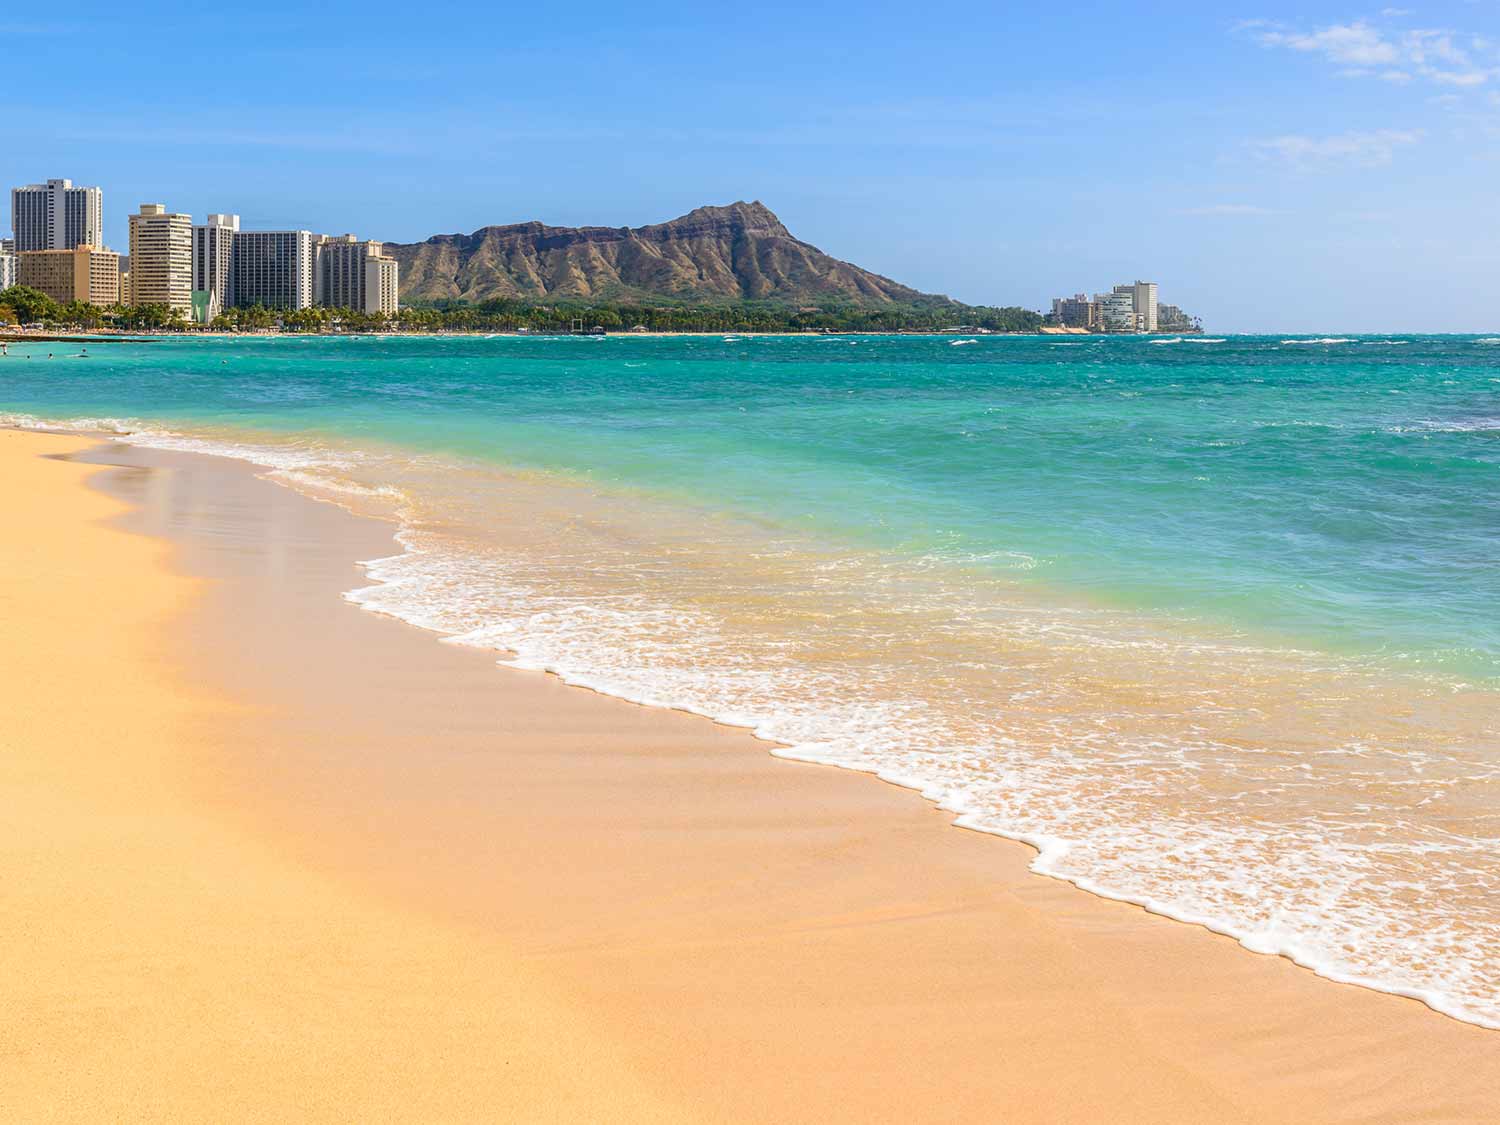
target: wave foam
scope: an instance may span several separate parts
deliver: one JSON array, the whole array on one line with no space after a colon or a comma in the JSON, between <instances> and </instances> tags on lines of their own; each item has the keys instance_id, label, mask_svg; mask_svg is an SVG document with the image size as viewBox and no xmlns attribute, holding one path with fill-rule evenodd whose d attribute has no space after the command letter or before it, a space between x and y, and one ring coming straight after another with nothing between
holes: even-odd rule
<instances>
[{"instance_id":1,"label":"wave foam","mask_svg":"<svg viewBox=\"0 0 1500 1125\"><path fill-rule=\"evenodd\" d=\"M401 553L363 563L370 584L344 594L353 605L433 631L451 643L492 650L506 663L642 704L679 709L750 729L781 756L858 770L916 790L968 827L1035 846L1033 871L1231 936L1252 951L1283 955L1329 978L1411 997L1458 1019L1500 1029L1500 1002L1488 982L1487 945L1458 937L1442 915L1405 919L1383 898L1393 841L1364 842L1315 820L1278 822L1271 840L1265 820L1175 812L1207 763L1223 758L1244 778L1245 793L1306 791L1315 808L1328 795L1304 753L1281 765L1264 749L1217 741L1206 733L1212 715L1245 711L1226 693L1231 670L1250 650L1193 645L1188 636L1132 633L1062 606L1018 607L984 643L961 650L983 664L1036 664L1010 698L977 704L951 683L922 695L910 652L941 641L924 659L957 676L952 628L981 629L961 584L922 586L908 559L895 572L870 575L867 559L836 560L818 574L819 599L890 586L897 594L876 641L853 667L815 660L796 645L819 630L751 635L687 595L689 582L713 584L714 574L675 570L654 594L640 583L654 568L635 555L571 560L484 547L427 531L408 518L396 533ZM12 415L13 424L104 432L153 447L229 456L271 469L268 478L315 495L352 471L384 468L355 450L277 447L143 427L127 419L52 422ZM1076 694L1077 665L1113 651L1133 669L1145 661L1214 669L1214 675L1174 679L1169 697L1188 709L1180 725L1164 712L1138 730L1126 716L1099 709L1100 696ZM1467 856L1468 841L1402 842L1402 861L1438 880L1477 882L1464 868L1434 866L1440 859ZM363 495L403 495L387 483L348 480ZM1366 757L1382 749L1349 744L1313 752ZM632 579L606 591L593 581L612 568ZM1010 565L1025 570L1036 561L1016 553ZM956 562L935 556L934 571Z\"/></svg>"},{"instance_id":2,"label":"wave foam","mask_svg":"<svg viewBox=\"0 0 1500 1125\"><path fill-rule=\"evenodd\" d=\"M1364 883L1376 880L1384 843L1372 846L1330 837L1318 823L1279 826L1275 846L1268 846L1264 822L1181 820L1162 812L1114 821L1078 789L1086 777L1114 762L1111 802L1148 787L1165 762L1219 752L1199 734L1177 744L1161 733L1128 734L1111 721L1092 731L1064 715L1051 715L1053 750L1043 756L1023 737L1023 699L1016 695L1006 724L975 730L948 714L942 701L862 690L881 673L864 662L853 680L736 634L714 615L635 593L607 597L537 584L546 577L534 562L477 554L407 528L398 536L403 553L363 564L373 585L345 594L357 606L441 633L448 642L497 651L506 666L554 674L571 684L645 705L681 710L747 729L773 744L774 755L865 772L919 792L967 827L1035 846L1034 872L1233 937L1251 951L1282 955L1330 979L1412 997L1456 1018L1500 1029L1500 1005L1476 1000L1475 986L1487 970L1482 957L1463 957L1445 927L1428 918L1426 932L1393 927L1384 902L1360 898ZM1028 624L1048 646L1083 652L1111 645L1176 661L1191 651L1184 642L1110 637L1060 611ZM1423 980L1405 967L1405 953L1418 963L1450 965L1446 978ZM1294 763L1276 786L1321 786ZM921 608L907 577L904 612ZM1224 652L1212 647L1197 656L1218 666ZM1257 885L1256 901L1247 902L1238 888Z\"/></svg>"}]
</instances>

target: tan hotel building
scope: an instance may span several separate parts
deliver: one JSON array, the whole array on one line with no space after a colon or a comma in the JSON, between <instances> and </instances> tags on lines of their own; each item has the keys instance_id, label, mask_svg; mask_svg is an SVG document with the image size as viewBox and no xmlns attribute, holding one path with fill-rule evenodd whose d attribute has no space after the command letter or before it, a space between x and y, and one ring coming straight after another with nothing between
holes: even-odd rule
<instances>
[{"instance_id":1,"label":"tan hotel building","mask_svg":"<svg viewBox=\"0 0 1500 1125\"><path fill-rule=\"evenodd\" d=\"M119 255L114 252L87 245L80 245L72 249L23 251L17 257L17 284L37 289L61 304L78 301L100 306L114 305L120 301L120 286Z\"/></svg>"},{"instance_id":2,"label":"tan hotel building","mask_svg":"<svg viewBox=\"0 0 1500 1125\"><path fill-rule=\"evenodd\" d=\"M382 243L375 241L359 242L352 233L337 237L324 236L318 241L314 291L316 303L328 308L345 308L359 312L394 316L399 310L398 285L398 262L385 255Z\"/></svg>"},{"instance_id":3,"label":"tan hotel building","mask_svg":"<svg viewBox=\"0 0 1500 1125\"><path fill-rule=\"evenodd\" d=\"M142 204L138 213L129 215L130 267L130 303L134 305L160 304L168 306L186 315L191 314L193 279L193 225L190 215L167 212L163 204Z\"/></svg>"}]
</instances>

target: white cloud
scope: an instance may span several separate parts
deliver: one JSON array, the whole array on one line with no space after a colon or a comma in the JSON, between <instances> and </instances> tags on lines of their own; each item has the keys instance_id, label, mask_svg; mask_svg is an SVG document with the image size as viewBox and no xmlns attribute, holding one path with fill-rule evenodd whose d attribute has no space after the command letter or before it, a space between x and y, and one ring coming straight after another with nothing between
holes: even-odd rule
<instances>
[{"instance_id":1,"label":"white cloud","mask_svg":"<svg viewBox=\"0 0 1500 1125\"><path fill-rule=\"evenodd\" d=\"M1401 59L1396 46L1386 40L1381 32L1365 23L1358 21L1347 25L1334 25L1309 33L1287 31L1275 29L1261 31L1259 38L1263 45L1285 47L1297 51L1323 54L1331 61L1347 66L1363 67L1393 65Z\"/></svg>"},{"instance_id":2,"label":"white cloud","mask_svg":"<svg viewBox=\"0 0 1500 1125\"><path fill-rule=\"evenodd\" d=\"M1288 135L1252 142L1252 150L1263 158L1280 160L1293 164L1305 166L1344 164L1366 167L1382 166L1391 162L1397 149L1417 142L1421 136L1419 132L1396 130L1379 130L1370 132L1354 132L1322 137Z\"/></svg>"},{"instance_id":3,"label":"white cloud","mask_svg":"<svg viewBox=\"0 0 1500 1125\"><path fill-rule=\"evenodd\" d=\"M1293 29L1268 21L1242 21L1236 29L1250 34L1264 46L1320 56L1333 65L1341 76L1354 78L1373 76L1401 85L1419 77L1440 85L1470 87L1483 85L1500 75L1500 53L1491 41L1481 36L1465 36L1447 29L1405 29L1383 28L1361 19L1347 24L1335 24L1309 31ZM1397 9L1387 9L1381 14L1388 18L1409 14Z\"/></svg>"}]
</instances>

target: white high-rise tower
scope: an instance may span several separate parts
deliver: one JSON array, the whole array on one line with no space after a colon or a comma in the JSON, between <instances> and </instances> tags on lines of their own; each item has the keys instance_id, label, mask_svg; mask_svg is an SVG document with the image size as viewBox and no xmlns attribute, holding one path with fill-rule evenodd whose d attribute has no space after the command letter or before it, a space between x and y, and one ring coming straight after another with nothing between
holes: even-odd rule
<instances>
[{"instance_id":1,"label":"white high-rise tower","mask_svg":"<svg viewBox=\"0 0 1500 1125\"><path fill-rule=\"evenodd\" d=\"M206 223L193 226L193 290L209 294L206 304L206 315L209 320L234 304L231 286L234 238L239 229L239 215L208 214Z\"/></svg>"},{"instance_id":2,"label":"white high-rise tower","mask_svg":"<svg viewBox=\"0 0 1500 1125\"><path fill-rule=\"evenodd\" d=\"M42 183L12 189L12 224L16 252L39 250L67 250L82 245L103 247L102 190L97 187L74 187L69 179L52 179Z\"/></svg>"}]
</instances>

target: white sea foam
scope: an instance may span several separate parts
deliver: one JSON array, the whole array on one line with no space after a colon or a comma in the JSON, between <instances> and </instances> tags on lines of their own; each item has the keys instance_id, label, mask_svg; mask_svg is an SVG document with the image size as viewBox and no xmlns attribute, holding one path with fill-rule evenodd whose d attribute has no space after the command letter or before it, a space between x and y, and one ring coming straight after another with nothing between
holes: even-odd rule
<instances>
[{"instance_id":1,"label":"white sea foam","mask_svg":"<svg viewBox=\"0 0 1500 1125\"><path fill-rule=\"evenodd\" d=\"M219 435L170 434L119 418L67 422L154 447L238 457L270 470L269 478L319 496L343 486L351 503L402 497L401 553L364 563L370 583L345 595L354 604L440 633L448 642L495 650L502 661L648 705L672 707L752 729L783 756L861 770L919 791L966 826L1036 846L1035 871L1230 935L1254 951L1284 955L1327 977L1413 997L1460 1019L1500 1029L1500 927L1463 902L1494 902L1494 838L1421 831L1382 794L1409 789L1404 808L1434 808L1453 787L1500 772L1490 756L1454 757L1450 748L1402 739L1404 718L1385 729L1363 711L1344 737L1280 748L1257 724L1288 684L1287 717L1298 732L1336 732L1345 702L1379 695L1342 661L1138 625L1130 617L1086 608L979 597L980 573L1037 565L1024 554L885 560L852 552L803 558L797 545L761 543L756 565L781 568L738 577L743 543L711 555L715 532L695 519L666 555L643 554L667 526L649 522L654 540L631 540L629 512L601 540L571 541L570 522L526 501L526 540L492 544L435 528L505 523L487 507L451 512L444 505L501 486L460 466L289 442L240 443ZM469 474L462 488L433 492L458 472ZM9 417L0 421L64 429L43 419ZM1131 689L1117 698L1100 687L1123 679ZM1228 788L1207 801L1207 778ZM1327 681L1326 695L1306 695L1306 686ZM987 566L950 579L951 567Z\"/></svg>"},{"instance_id":2,"label":"white sea foam","mask_svg":"<svg viewBox=\"0 0 1500 1125\"><path fill-rule=\"evenodd\" d=\"M1424 421L1408 425L1392 426L1385 428L1388 433L1500 433L1500 416L1479 416L1475 417Z\"/></svg>"},{"instance_id":3,"label":"white sea foam","mask_svg":"<svg viewBox=\"0 0 1500 1125\"><path fill-rule=\"evenodd\" d=\"M358 452L308 443L261 443L233 438L183 433L128 418L88 417L69 419L49 419L27 414L0 413L0 425L29 429L103 435L146 448L224 457L245 461L267 470L266 477L308 491L397 500L402 496L399 490L385 484L365 484L349 479L348 473L368 458Z\"/></svg>"},{"instance_id":4,"label":"white sea foam","mask_svg":"<svg viewBox=\"0 0 1500 1125\"><path fill-rule=\"evenodd\" d=\"M955 340L950 342L950 346L960 346L974 344L978 342L976 339L966 339L962 340Z\"/></svg>"},{"instance_id":5,"label":"white sea foam","mask_svg":"<svg viewBox=\"0 0 1500 1125\"><path fill-rule=\"evenodd\" d=\"M1353 338L1317 338L1315 339L1285 339L1280 342L1284 345L1331 345L1355 343Z\"/></svg>"},{"instance_id":6,"label":"white sea foam","mask_svg":"<svg viewBox=\"0 0 1500 1125\"><path fill-rule=\"evenodd\" d=\"M714 616L636 595L591 598L535 584L535 566L466 553L420 532L405 531L402 554L364 564L374 584L346 595L355 604L445 634L454 643L508 653L501 663L556 674L568 682L643 704L680 709L751 729L781 756L859 770L914 789L955 815L962 826L1024 841L1039 849L1032 868L1089 890L1233 936L1250 950L1283 955L1332 979L1411 996L1446 1014L1500 1028L1500 1002L1482 993L1494 963L1482 949L1463 950L1439 919L1428 919L1425 930L1394 924L1382 899L1362 897L1365 881L1378 878L1389 842L1359 843L1316 823L1281 825L1272 841L1263 822L1182 820L1159 808L1152 817L1115 822L1077 788L1081 779L1102 769L1111 772L1111 802L1150 792L1157 776L1178 778L1174 763L1237 752L1205 737L1135 742L1108 723L1094 731L1058 714L1051 760L1002 724L991 728L984 743L942 709L940 701L862 696L857 680L753 650ZM1087 618L1032 621L1053 644L1099 643ZM1300 761L1278 768L1274 787L1317 788L1323 782ZM1473 841L1419 841L1413 856L1466 855ZM1189 649L1171 642L1136 639L1128 644L1180 660ZM1429 965L1424 979L1409 966ZM1191 783L1191 771L1170 784ZM687 660L678 645L695 648Z\"/></svg>"},{"instance_id":7,"label":"white sea foam","mask_svg":"<svg viewBox=\"0 0 1500 1125\"><path fill-rule=\"evenodd\" d=\"M1180 344L1184 342L1182 337L1174 337L1176 338L1160 339L1149 341L1154 345L1173 345Z\"/></svg>"}]
</instances>

